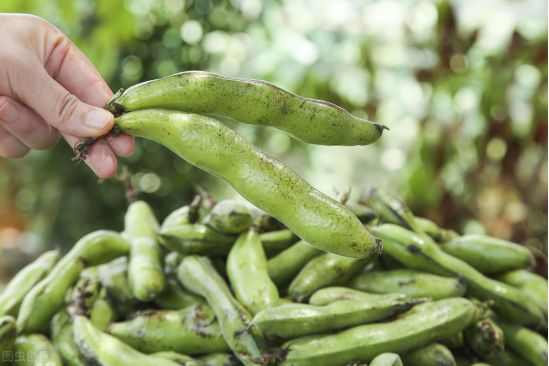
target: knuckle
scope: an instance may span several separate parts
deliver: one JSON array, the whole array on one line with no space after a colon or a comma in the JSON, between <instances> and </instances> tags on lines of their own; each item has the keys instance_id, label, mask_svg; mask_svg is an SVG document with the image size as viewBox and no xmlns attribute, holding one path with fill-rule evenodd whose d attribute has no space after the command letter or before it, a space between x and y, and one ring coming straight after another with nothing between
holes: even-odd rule
<instances>
[{"instance_id":1,"label":"knuckle","mask_svg":"<svg viewBox=\"0 0 549 366\"><path fill-rule=\"evenodd\" d=\"M71 120L75 118L80 106L80 102L77 97L69 93L65 92L57 97L55 104L54 118L55 117L59 126L61 126L61 129L68 124Z\"/></svg>"}]
</instances>

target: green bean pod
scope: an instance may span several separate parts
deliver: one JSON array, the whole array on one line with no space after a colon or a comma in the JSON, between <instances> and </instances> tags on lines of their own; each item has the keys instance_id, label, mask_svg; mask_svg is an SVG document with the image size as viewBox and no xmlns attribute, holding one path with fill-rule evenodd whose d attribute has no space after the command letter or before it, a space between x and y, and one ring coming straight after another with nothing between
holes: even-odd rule
<instances>
[{"instance_id":1,"label":"green bean pod","mask_svg":"<svg viewBox=\"0 0 549 366\"><path fill-rule=\"evenodd\" d=\"M387 253L382 253L379 257L379 263L381 266L382 270L392 270L405 269L406 267L401 263L392 257L386 254Z\"/></svg>"},{"instance_id":2,"label":"green bean pod","mask_svg":"<svg viewBox=\"0 0 549 366\"><path fill-rule=\"evenodd\" d=\"M102 299L98 299L94 303L90 313L90 320L99 330L104 331L110 323L112 323L117 317L116 311L109 301Z\"/></svg>"},{"instance_id":3,"label":"green bean pod","mask_svg":"<svg viewBox=\"0 0 549 366\"><path fill-rule=\"evenodd\" d=\"M111 299L116 310L121 315L126 315L139 304L130 288L127 276L128 260L126 256L124 256L98 267L98 277L109 298Z\"/></svg>"},{"instance_id":4,"label":"green bean pod","mask_svg":"<svg viewBox=\"0 0 549 366\"><path fill-rule=\"evenodd\" d=\"M90 322L86 317L78 315L74 318L73 329L74 340L82 357L87 365L114 366L130 366L134 365L145 366L176 366L180 364L163 358L146 355L135 350L131 347L118 339L101 331Z\"/></svg>"},{"instance_id":5,"label":"green bean pod","mask_svg":"<svg viewBox=\"0 0 549 366\"><path fill-rule=\"evenodd\" d=\"M141 352L148 354L156 352L169 351L190 355L213 352L221 352L230 350L221 332L219 324L211 307L206 304L197 304L178 311L168 310L150 310L141 312L128 321L110 324L105 331Z\"/></svg>"},{"instance_id":6,"label":"green bean pod","mask_svg":"<svg viewBox=\"0 0 549 366\"><path fill-rule=\"evenodd\" d=\"M495 279L518 288L528 295L529 298L541 309L547 319L548 313L548 281L543 277L523 269L515 270L496 277Z\"/></svg>"},{"instance_id":7,"label":"green bean pod","mask_svg":"<svg viewBox=\"0 0 549 366\"><path fill-rule=\"evenodd\" d=\"M440 340L439 342L451 350L459 349L463 347L464 347L464 341L463 332L460 332L456 334L447 338Z\"/></svg>"},{"instance_id":8,"label":"green bean pod","mask_svg":"<svg viewBox=\"0 0 549 366\"><path fill-rule=\"evenodd\" d=\"M159 225L150 206L145 201L137 201L130 204L125 216L125 231L128 233L129 241L131 245L128 267L128 277L129 283L135 298L141 301L150 301L160 294L165 286L165 279L163 271L163 258L161 254L161 248L158 242L157 233L159 229Z\"/></svg>"},{"instance_id":9,"label":"green bean pod","mask_svg":"<svg viewBox=\"0 0 549 366\"><path fill-rule=\"evenodd\" d=\"M197 254L213 256L226 256L229 252L236 239L235 235L229 235L218 232L207 226L202 224L189 224L185 225L173 226L162 228L159 234L160 243L168 248L183 255Z\"/></svg>"},{"instance_id":10,"label":"green bean pod","mask_svg":"<svg viewBox=\"0 0 549 366\"><path fill-rule=\"evenodd\" d=\"M303 304L291 304L264 310L256 314L252 323L257 328L267 337L295 338L307 335L328 332L338 329L370 323L382 320L408 310L413 306L426 301L426 299L420 299L402 298L397 294L395 295L376 296L369 299L337 301L325 306L318 306Z\"/></svg>"},{"instance_id":11,"label":"green bean pod","mask_svg":"<svg viewBox=\"0 0 549 366\"><path fill-rule=\"evenodd\" d=\"M248 230L252 224L253 219L251 210L244 203L234 200L227 199L219 202L214 206L203 222L205 224L217 231L226 234L240 234Z\"/></svg>"},{"instance_id":12,"label":"green bean pod","mask_svg":"<svg viewBox=\"0 0 549 366\"><path fill-rule=\"evenodd\" d=\"M408 312L400 315L396 320L386 323L379 323L357 326L333 335L320 335L309 336L292 340L283 345L289 349L286 359L278 366L324 366L343 365L352 361L369 362L381 353L388 352L400 353L415 349L455 334L464 329L470 322L474 314L474 304L463 298L451 298L417 305Z\"/></svg>"},{"instance_id":13,"label":"green bean pod","mask_svg":"<svg viewBox=\"0 0 549 366\"><path fill-rule=\"evenodd\" d=\"M215 270L207 258L192 255L184 258L178 269L177 278L189 290L206 298L215 313L225 340L237 357L246 365L254 365L254 359L260 359L266 352L266 345L262 334L253 328L249 328L252 318L248 311L234 298L226 283Z\"/></svg>"},{"instance_id":14,"label":"green bean pod","mask_svg":"<svg viewBox=\"0 0 549 366\"><path fill-rule=\"evenodd\" d=\"M6 315L11 315L15 317L18 315L19 308L26 294L39 282L47 275L59 260L61 254L56 249L43 254L34 261L19 271L11 280L0 294L0 317Z\"/></svg>"},{"instance_id":15,"label":"green bean pod","mask_svg":"<svg viewBox=\"0 0 549 366\"><path fill-rule=\"evenodd\" d=\"M227 272L230 283L237 299L253 315L263 310L278 306L279 300L279 294L276 286L268 275L266 257L257 232L253 227L246 232L241 234L233 246L227 259Z\"/></svg>"},{"instance_id":16,"label":"green bean pod","mask_svg":"<svg viewBox=\"0 0 549 366\"><path fill-rule=\"evenodd\" d=\"M347 300L360 300L371 299L384 296L384 295L373 294L362 291L352 289L345 287L328 287L320 289L313 293L309 300L309 304L317 306L322 306L330 304L336 301ZM391 295L396 295L398 299L404 299L410 296L400 293L396 293Z\"/></svg>"},{"instance_id":17,"label":"green bean pod","mask_svg":"<svg viewBox=\"0 0 549 366\"><path fill-rule=\"evenodd\" d=\"M486 277L465 262L444 252L426 235L420 236L396 225L384 224L370 229L383 239L385 252L410 268L422 270L443 276L454 277L462 275L467 284L467 293L471 296L484 300L491 299L495 301L493 308L507 319L534 327L541 327L546 326L546 322L540 309L530 301L525 293L513 287Z\"/></svg>"},{"instance_id":18,"label":"green bean pod","mask_svg":"<svg viewBox=\"0 0 549 366\"><path fill-rule=\"evenodd\" d=\"M324 287L341 285L345 283L356 273L361 270L369 263L373 262L376 258L376 256L360 259L344 257L330 253L325 253L309 261L298 274L290 284L288 292L292 298L298 302L308 299L312 293L319 289Z\"/></svg>"},{"instance_id":19,"label":"green bean pod","mask_svg":"<svg viewBox=\"0 0 549 366\"><path fill-rule=\"evenodd\" d=\"M468 327L463 333L465 342L471 351L472 350L478 357L488 357L494 354L501 353L504 349L504 344L505 337L502 329L489 318L485 318Z\"/></svg>"},{"instance_id":20,"label":"green bean pod","mask_svg":"<svg viewBox=\"0 0 549 366\"><path fill-rule=\"evenodd\" d=\"M61 358L50 340L42 334L31 334L27 335L22 335L17 338L13 349L13 353L15 356L13 360L16 365L29 366L62 366L63 364Z\"/></svg>"},{"instance_id":21,"label":"green bean pod","mask_svg":"<svg viewBox=\"0 0 549 366\"><path fill-rule=\"evenodd\" d=\"M430 220L423 218L415 217L411 210L397 197L384 189L371 187L368 192L368 196L370 203L377 213L383 223L388 223L397 225L420 234L427 234L435 240L445 242L460 236L455 231L440 228L437 224Z\"/></svg>"},{"instance_id":22,"label":"green bean pod","mask_svg":"<svg viewBox=\"0 0 549 366\"><path fill-rule=\"evenodd\" d=\"M52 340L55 347L63 361L63 364L70 366L83 366L85 365L84 361L79 352L73 337L73 326L72 322L68 321L63 325L58 333L55 337L52 337Z\"/></svg>"},{"instance_id":23,"label":"green bean pod","mask_svg":"<svg viewBox=\"0 0 549 366\"><path fill-rule=\"evenodd\" d=\"M15 343L17 333L16 330L16 319L10 315L0 316L0 365L3 365L3 355L6 353L13 352L13 348Z\"/></svg>"},{"instance_id":24,"label":"green bean pod","mask_svg":"<svg viewBox=\"0 0 549 366\"><path fill-rule=\"evenodd\" d=\"M302 141L313 144L326 145L368 145L378 140L386 126L354 117L342 108L328 102L300 97L264 81L228 77L208 72L198 71L188 71L136 85L114 95L105 107L113 113L129 112L143 109L158 108L173 109L191 113L222 116L241 122L261 126L271 126L277 128Z\"/></svg>"},{"instance_id":25,"label":"green bean pod","mask_svg":"<svg viewBox=\"0 0 549 366\"><path fill-rule=\"evenodd\" d=\"M453 353L454 358L456 362L456 366L471 366L475 361L479 361L475 357L473 361L469 353L465 354L464 349L461 349L454 352Z\"/></svg>"},{"instance_id":26,"label":"green bean pod","mask_svg":"<svg viewBox=\"0 0 549 366\"><path fill-rule=\"evenodd\" d=\"M432 343L428 345L402 355L402 360L405 365L410 366L457 366L454 357L449 349L440 343Z\"/></svg>"},{"instance_id":27,"label":"green bean pod","mask_svg":"<svg viewBox=\"0 0 549 366\"><path fill-rule=\"evenodd\" d=\"M260 240L263 246L265 253L268 258L281 252L287 249L299 241L299 237L296 236L292 231L287 229L283 229L259 234Z\"/></svg>"},{"instance_id":28,"label":"green bean pod","mask_svg":"<svg viewBox=\"0 0 549 366\"><path fill-rule=\"evenodd\" d=\"M100 288L100 283L98 277L88 278L81 276L77 281L75 285L74 290L72 294L72 299L76 307L78 312L83 315L89 315L96 301L99 294Z\"/></svg>"},{"instance_id":29,"label":"green bean pod","mask_svg":"<svg viewBox=\"0 0 549 366\"><path fill-rule=\"evenodd\" d=\"M486 275L494 275L518 269L530 268L535 266L535 259L532 253L524 246L500 239L483 235L466 235L457 238L449 242L441 244L441 248L444 252L462 260L480 272Z\"/></svg>"},{"instance_id":30,"label":"green bean pod","mask_svg":"<svg viewBox=\"0 0 549 366\"><path fill-rule=\"evenodd\" d=\"M203 361L207 366L240 366L242 365L236 356L230 353L213 353L199 357L199 360Z\"/></svg>"},{"instance_id":31,"label":"green bean pod","mask_svg":"<svg viewBox=\"0 0 549 366\"><path fill-rule=\"evenodd\" d=\"M368 190L367 194L369 202L383 223L395 224L417 233L424 233L415 222L415 217L411 210L396 196L382 188L370 187Z\"/></svg>"},{"instance_id":32,"label":"green bean pod","mask_svg":"<svg viewBox=\"0 0 549 366\"><path fill-rule=\"evenodd\" d=\"M459 235L454 231L441 228L434 222L428 219L419 217L415 217L414 220L417 227L436 241L439 242L447 242L459 237Z\"/></svg>"},{"instance_id":33,"label":"green bean pod","mask_svg":"<svg viewBox=\"0 0 549 366\"><path fill-rule=\"evenodd\" d=\"M191 224L195 223L200 219L200 215L199 210L201 206L201 198L198 194L193 200L190 205L184 206L174 211L167 216L162 223L162 228L166 227L182 225L187 224Z\"/></svg>"},{"instance_id":34,"label":"green bean pod","mask_svg":"<svg viewBox=\"0 0 549 366\"><path fill-rule=\"evenodd\" d=\"M484 360L493 366L533 366L533 364L518 354L514 351L508 348L506 348L503 352L499 353L499 354L484 358Z\"/></svg>"},{"instance_id":35,"label":"green bean pod","mask_svg":"<svg viewBox=\"0 0 549 366\"><path fill-rule=\"evenodd\" d=\"M122 132L156 141L166 146L188 162L226 181L248 201L279 220L303 240L323 250L345 256L359 258L367 257L379 251L380 241L371 235L351 211L340 203L316 190L286 165L255 147L231 129L222 123L209 117L166 110L148 109L124 114L115 119L115 124Z\"/></svg>"},{"instance_id":36,"label":"green bean pod","mask_svg":"<svg viewBox=\"0 0 549 366\"><path fill-rule=\"evenodd\" d=\"M357 216L357 218L363 223L369 223L378 218L377 214L369 207L360 203L350 203L348 202L344 204Z\"/></svg>"},{"instance_id":37,"label":"green bean pod","mask_svg":"<svg viewBox=\"0 0 549 366\"><path fill-rule=\"evenodd\" d=\"M402 360L398 354L392 353L386 352L388 353L383 353L375 357L370 364L370 366L403 366Z\"/></svg>"},{"instance_id":38,"label":"green bean pod","mask_svg":"<svg viewBox=\"0 0 549 366\"><path fill-rule=\"evenodd\" d=\"M153 300L154 304L160 308L168 310L177 310L186 308L193 305L201 304L205 304L206 300L202 297L188 292L181 286L173 276L168 276L166 279L166 286L162 293Z\"/></svg>"},{"instance_id":39,"label":"green bean pod","mask_svg":"<svg viewBox=\"0 0 549 366\"><path fill-rule=\"evenodd\" d=\"M518 324L505 321L499 317L492 314L492 318L496 321L497 325L502 329L505 336L505 346L512 349L527 360L538 366L546 366L548 363L548 342L543 336L533 331Z\"/></svg>"},{"instance_id":40,"label":"green bean pod","mask_svg":"<svg viewBox=\"0 0 549 366\"><path fill-rule=\"evenodd\" d=\"M164 257L164 274L167 276L175 274L177 268L184 257L185 256L173 251L169 253Z\"/></svg>"},{"instance_id":41,"label":"green bean pod","mask_svg":"<svg viewBox=\"0 0 549 366\"><path fill-rule=\"evenodd\" d=\"M162 358L173 361L180 365L187 366L208 366L207 364L199 360L186 355L181 354L171 351L166 351L162 352L157 352L150 355L152 356Z\"/></svg>"},{"instance_id":42,"label":"green bean pod","mask_svg":"<svg viewBox=\"0 0 549 366\"><path fill-rule=\"evenodd\" d=\"M32 333L40 330L43 326L47 325L62 303L66 292L78 279L82 270L87 265L96 265L108 262L127 253L129 249L128 243L116 232L101 230L87 235L80 239L69 252L55 266L45 278L31 289L23 299L17 319L18 333Z\"/></svg>"},{"instance_id":43,"label":"green bean pod","mask_svg":"<svg viewBox=\"0 0 549 366\"><path fill-rule=\"evenodd\" d=\"M464 295L466 291L466 284L462 277L454 278L443 277L415 270L405 269L399 269L401 270L366 272L359 273L353 276L346 284L346 286L354 289L371 293L383 294L394 293L402 293L414 297L429 297L435 300L452 297L459 297Z\"/></svg>"},{"instance_id":44,"label":"green bean pod","mask_svg":"<svg viewBox=\"0 0 549 366\"><path fill-rule=\"evenodd\" d=\"M321 250L308 244L305 241L301 240L267 261L267 268L269 276L276 285L280 288L288 285L299 272L305 264L306 264L313 258L325 253Z\"/></svg>"}]
</instances>

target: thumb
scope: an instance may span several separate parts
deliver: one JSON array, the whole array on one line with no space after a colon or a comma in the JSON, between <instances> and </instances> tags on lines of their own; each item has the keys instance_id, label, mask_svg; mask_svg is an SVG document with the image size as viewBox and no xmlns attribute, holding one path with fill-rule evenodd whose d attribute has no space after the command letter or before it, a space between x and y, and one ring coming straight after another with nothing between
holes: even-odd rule
<instances>
[{"instance_id":1,"label":"thumb","mask_svg":"<svg viewBox=\"0 0 549 366\"><path fill-rule=\"evenodd\" d=\"M79 137L94 137L103 135L112 129L114 121L114 115L108 111L82 102L75 96L69 92L48 74L45 68L41 67L33 72L33 76L32 85L21 85L24 89L19 96L22 100L39 114L51 125L63 133L66 134Z\"/></svg>"}]
</instances>

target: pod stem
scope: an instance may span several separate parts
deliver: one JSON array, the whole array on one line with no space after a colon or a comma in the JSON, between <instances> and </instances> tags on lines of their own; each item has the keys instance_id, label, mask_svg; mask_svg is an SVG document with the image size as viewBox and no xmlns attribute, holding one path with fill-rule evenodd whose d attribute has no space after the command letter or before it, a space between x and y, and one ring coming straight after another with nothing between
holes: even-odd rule
<instances>
[{"instance_id":1,"label":"pod stem","mask_svg":"<svg viewBox=\"0 0 549 366\"><path fill-rule=\"evenodd\" d=\"M124 91L123 87L122 89L121 87L106 104L104 108L114 114L120 113L124 113L125 112L124 108L119 104L115 102L120 98Z\"/></svg>"},{"instance_id":2,"label":"pod stem","mask_svg":"<svg viewBox=\"0 0 549 366\"><path fill-rule=\"evenodd\" d=\"M128 205L128 206L134 202L138 200L138 195L134 188L133 187L131 180L132 175L129 171L127 167L128 166L123 166L122 171L122 173L116 179L124 183L125 187L125 194Z\"/></svg>"},{"instance_id":3,"label":"pod stem","mask_svg":"<svg viewBox=\"0 0 549 366\"><path fill-rule=\"evenodd\" d=\"M100 144L109 143L119 136L122 132L120 131L119 127L115 125L108 133L102 136L96 137L88 137L82 138L76 142L73 147L73 151L76 156L70 159L77 162L77 165L81 161L86 159L86 156L90 155L89 146L93 144L98 140L103 137L107 137L108 135L112 134L112 138L109 140L107 139Z\"/></svg>"}]
</instances>

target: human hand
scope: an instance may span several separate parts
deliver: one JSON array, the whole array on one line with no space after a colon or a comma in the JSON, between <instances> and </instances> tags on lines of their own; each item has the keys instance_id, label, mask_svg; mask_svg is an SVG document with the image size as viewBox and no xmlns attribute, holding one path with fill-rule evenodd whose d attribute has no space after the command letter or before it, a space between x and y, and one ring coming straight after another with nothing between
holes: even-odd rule
<instances>
[{"instance_id":1,"label":"human hand","mask_svg":"<svg viewBox=\"0 0 549 366\"><path fill-rule=\"evenodd\" d=\"M7 158L19 158L25 156L31 149L42 150L53 147L62 135L70 145L74 146L80 137L95 137L104 135L112 129L115 116L102 108L113 94L98 72L82 52L59 30L44 20L35 16L20 14L0 14L0 111L0 156ZM133 137L125 134L109 143L97 143L89 146L90 154L85 161L99 177L108 178L115 174L117 166L115 154L126 157L133 153L135 146Z\"/></svg>"}]
</instances>

